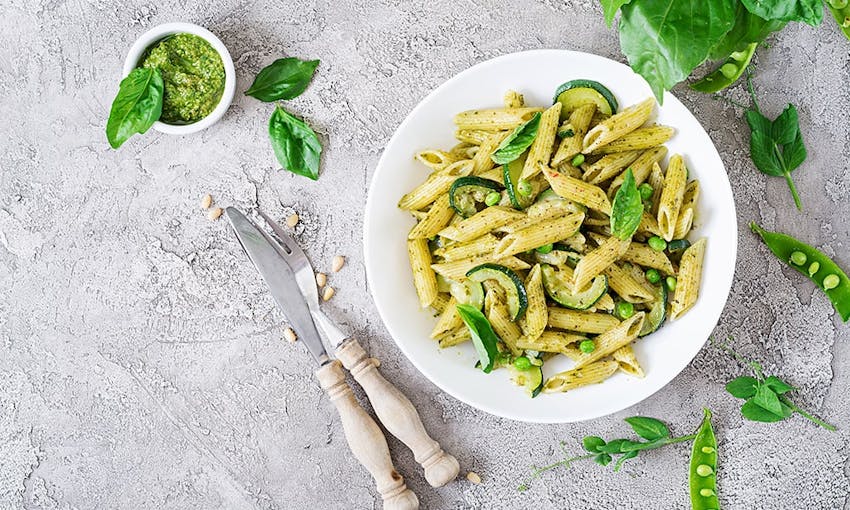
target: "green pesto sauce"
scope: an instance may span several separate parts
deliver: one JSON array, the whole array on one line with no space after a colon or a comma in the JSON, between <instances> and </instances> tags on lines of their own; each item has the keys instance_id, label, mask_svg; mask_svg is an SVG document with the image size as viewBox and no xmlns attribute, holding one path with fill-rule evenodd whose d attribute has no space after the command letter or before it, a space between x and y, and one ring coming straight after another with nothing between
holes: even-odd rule
<instances>
[{"instance_id":1,"label":"green pesto sauce","mask_svg":"<svg viewBox=\"0 0 850 510\"><path fill-rule=\"evenodd\" d=\"M152 45L146 52L141 62L141 67L160 69L164 84L162 114L160 120L169 124L190 124L202 119L211 113L219 103L223 92L225 81L225 73L222 59L215 49L205 40L193 34L180 33L168 37Z\"/></svg>"}]
</instances>

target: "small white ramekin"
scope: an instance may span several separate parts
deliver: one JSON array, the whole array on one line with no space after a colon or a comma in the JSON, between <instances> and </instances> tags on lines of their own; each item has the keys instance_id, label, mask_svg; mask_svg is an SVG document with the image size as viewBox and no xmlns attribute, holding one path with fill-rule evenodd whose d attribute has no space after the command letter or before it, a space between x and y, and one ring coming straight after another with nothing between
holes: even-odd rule
<instances>
[{"instance_id":1,"label":"small white ramekin","mask_svg":"<svg viewBox=\"0 0 850 510\"><path fill-rule=\"evenodd\" d=\"M227 49L218 37L206 29L195 24L182 22L174 22L160 25L152 28L139 37L131 47L124 62L123 71L123 77L127 76L134 68L138 67L144 53L149 47L167 36L179 33L189 33L200 37L207 41L218 53L222 60L225 72L225 85L220 101L210 114L194 123L182 125L169 124L159 121L153 123L153 128L162 133L176 135L190 134L201 130L217 122L225 113L229 107L234 97L236 82L235 68L231 57Z\"/></svg>"}]
</instances>

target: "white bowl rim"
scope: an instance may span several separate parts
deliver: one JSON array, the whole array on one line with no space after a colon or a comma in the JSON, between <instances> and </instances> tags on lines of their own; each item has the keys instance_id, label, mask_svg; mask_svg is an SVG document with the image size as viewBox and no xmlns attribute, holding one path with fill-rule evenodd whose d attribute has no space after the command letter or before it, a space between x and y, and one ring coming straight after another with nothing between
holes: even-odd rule
<instances>
[{"instance_id":1,"label":"white bowl rim","mask_svg":"<svg viewBox=\"0 0 850 510\"><path fill-rule=\"evenodd\" d=\"M221 57L225 72L225 84L220 101L210 114L194 123L182 125L176 125L158 121L153 124L154 129L164 134L181 135L194 133L212 125L222 118L231 104L235 93L236 81L236 73L231 55L221 40L214 34L208 30L196 24L185 22L170 22L153 27L140 36L130 48L124 62L122 74L122 78L127 76L132 70L136 68L144 52L153 44L167 36L178 33L189 33L200 37L207 41L218 53Z\"/></svg>"},{"instance_id":2,"label":"white bowl rim","mask_svg":"<svg viewBox=\"0 0 850 510\"><path fill-rule=\"evenodd\" d=\"M364 216L364 261L368 288L379 314L393 341L423 376L443 391L464 403L498 417L529 423L570 423L590 420L609 415L638 404L664 388L690 364L709 339L692 346L688 353L688 360L666 381L637 398L630 401L618 410L604 410L573 419L560 419L518 416L488 405L473 401L432 376L430 371L408 351L404 344L396 339L396 333L384 318L386 312L383 308L375 292L376 287L373 273L369 270L373 256L371 252L370 244L373 203L376 198L374 192L378 170L384 166L388 147L392 146L419 110L426 107L432 98L456 81L482 67L492 65L496 62L516 58L542 56L553 54L590 56L607 60L623 68L629 72L633 72L627 65L602 56L585 52L560 49L535 49L505 54L480 62L456 74L444 82L419 101L398 126L387 143L370 181ZM719 320L720 314L727 303L734 277L737 254L737 241L731 246L731 270L726 281L722 282L722 286L727 289L717 319L712 325L712 330ZM727 173L718 152L712 141L710 149L716 154L724 170L719 178L723 180L730 191L731 216L737 218L734 201ZM664 95L665 102L671 100L681 105L696 120L696 116L670 92L666 91ZM738 234L737 221L732 221L730 225L732 238L737 240ZM698 120L701 129L705 132Z\"/></svg>"}]
</instances>

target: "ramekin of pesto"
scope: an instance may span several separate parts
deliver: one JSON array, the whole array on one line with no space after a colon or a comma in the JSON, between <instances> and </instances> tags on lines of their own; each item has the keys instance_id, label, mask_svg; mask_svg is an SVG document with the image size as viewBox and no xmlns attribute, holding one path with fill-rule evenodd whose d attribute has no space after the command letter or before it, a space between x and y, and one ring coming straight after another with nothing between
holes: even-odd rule
<instances>
[{"instance_id":1,"label":"ramekin of pesto","mask_svg":"<svg viewBox=\"0 0 850 510\"><path fill-rule=\"evenodd\" d=\"M208 116L214 110L221 100L226 80L225 68L221 57L211 44L201 37L188 33L176 33L158 41L146 49L138 66L159 69L163 79L163 105L160 121L167 124L180 125L193 124Z\"/></svg>"}]
</instances>

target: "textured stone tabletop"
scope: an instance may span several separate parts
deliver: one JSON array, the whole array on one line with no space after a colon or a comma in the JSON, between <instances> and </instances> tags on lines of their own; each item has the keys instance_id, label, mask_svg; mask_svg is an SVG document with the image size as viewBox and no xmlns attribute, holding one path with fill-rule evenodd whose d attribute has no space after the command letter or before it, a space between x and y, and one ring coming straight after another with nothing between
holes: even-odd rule
<instances>
[{"instance_id":1,"label":"textured stone tabletop","mask_svg":"<svg viewBox=\"0 0 850 510\"><path fill-rule=\"evenodd\" d=\"M748 159L747 130L738 108L678 86L674 91L695 114L717 145L733 183L740 233L736 280L715 335L735 335L738 349L801 388L798 399L841 429L831 434L796 416L777 425L744 422L722 385L743 370L726 355L709 346L672 383L641 404L610 417L572 425L531 425L495 418L448 397L420 375L393 344L367 295L361 236L367 185L385 143L410 109L438 84L474 64L505 53L537 48L572 48L624 61L615 32L606 28L596 0L276 1L0 0L0 501L0 509L378 508L372 480L350 457L338 418L312 377L313 363L302 347L282 341L283 319L223 221L209 222L198 203L209 192L219 205L259 206L280 219L296 211L301 218L296 235L319 269L328 270L334 254L346 255L347 265L330 279L337 293L326 309L383 360L382 371L412 397L429 429L482 483L475 486L463 478L439 490L428 487L410 453L399 441L389 440L397 466L426 508L687 509L687 445L642 454L618 474L590 463L548 473L523 495L515 490L530 466L559 459L559 440L577 452L583 435L615 436L628 431L620 419L637 413L662 418L679 434L696 428L703 405L713 409L721 451L721 498L725 509L849 509L850 326L841 324L824 295L773 258L745 226L754 219L816 245L849 268L850 45L831 22L817 28L792 24L759 53L756 81L763 109L773 117L790 101L798 106L810 159L794 174L806 211L795 212L784 180L760 175ZM126 51L141 32L157 24L177 20L199 23L216 33L232 52L239 77L235 102L221 122L198 134L181 138L150 132L114 152L105 141L104 126ZM321 178L317 183L278 170L264 130L272 107L241 95L259 68L284 55L322 59L313 85L289 106L315 126L326 147ZM725 95L746 104L746 93L740 84Z\"/></svg>"}]
</instances>

